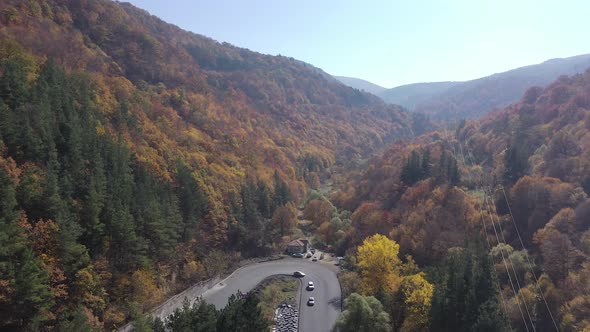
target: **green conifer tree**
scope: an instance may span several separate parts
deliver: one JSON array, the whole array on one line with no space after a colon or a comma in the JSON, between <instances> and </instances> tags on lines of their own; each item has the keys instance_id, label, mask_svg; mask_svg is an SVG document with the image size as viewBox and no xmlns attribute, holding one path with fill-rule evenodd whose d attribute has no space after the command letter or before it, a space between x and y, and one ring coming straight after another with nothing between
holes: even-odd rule
<instances>
[{"instance_id":1,"label":"green conifer tree","mask_svg":"<svg viewBox=\"0 0 590 332\"><path fill-rule=\"evenodd\" d=\"M17 204L12 180L0 166L0 286L0 326L15 326L32 330L40 330L43 323L48 319L49 310L53 304L53 295L48 284L48 277L40 262L34 255L23 230L19 224L20 215Z\"/></svg>"}]
</instances>

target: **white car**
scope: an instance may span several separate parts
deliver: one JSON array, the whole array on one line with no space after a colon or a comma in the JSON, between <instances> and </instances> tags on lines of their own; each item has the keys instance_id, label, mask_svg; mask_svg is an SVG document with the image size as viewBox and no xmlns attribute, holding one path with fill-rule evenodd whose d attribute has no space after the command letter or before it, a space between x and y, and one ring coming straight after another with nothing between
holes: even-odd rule
<instances>
[{"instance_id":1,"label":"white car","mask_svg":"<svg viewBox=\"0 0 590 332\"><path fill-rule=\"evenodd\" d=\"M304 273L300 271L295 271L293 274L294 278L295 277L301 278L305 276L305 273Z\"/></svg>"},{"instance_id":2,"label":"white car","mask_svg":"<svg viewBox=\"0 0 590 332\"><path fill-rule=\"evenodd\" d=\"M315 287L313 281L309 281L307 287L307 289L311 291L314 290Z\"/></svg>"},{"instance_id":3,"label":"white car","mask_svg":"<svg viewBox=\"0 0 590 332\"><path fill-rule=\"evenodd\" d=\"M307 300L307 305L309 306L313 306L315 304L315 300L314 297L309 297L308 302Z\"/></svg>"}]
</instances>

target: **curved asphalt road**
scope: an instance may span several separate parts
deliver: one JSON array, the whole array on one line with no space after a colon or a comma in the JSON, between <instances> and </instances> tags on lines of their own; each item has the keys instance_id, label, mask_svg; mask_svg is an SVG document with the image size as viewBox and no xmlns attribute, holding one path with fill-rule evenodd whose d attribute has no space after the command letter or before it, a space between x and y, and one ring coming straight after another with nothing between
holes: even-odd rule
<instances>
[{"instance_id":1,"label":"curved asphalt road","mask_svg":"<svg viewBox=\"0 0 590 332\"><path fill-rule=\"evenodd\" d=\"M281 260L261 263L246 266L237 270L233 274L201 295L206 302L213 304L219 309L225 307L230 296L238 291L248 292L266 278L273 275L282 274L292 275L297 270L304 272L306 276L302 279L301 296L299 332L327 332L331 331L341 310L341 289L336 274L337 269L333 264L321 262L312 262L305 259L295 258L286 258ZM309 280L315 283L315 288L312 292L304 289ZM308 297L312 295L315 299L315 306L311 307L306 305Z\"/></svg>"}]
</instances>

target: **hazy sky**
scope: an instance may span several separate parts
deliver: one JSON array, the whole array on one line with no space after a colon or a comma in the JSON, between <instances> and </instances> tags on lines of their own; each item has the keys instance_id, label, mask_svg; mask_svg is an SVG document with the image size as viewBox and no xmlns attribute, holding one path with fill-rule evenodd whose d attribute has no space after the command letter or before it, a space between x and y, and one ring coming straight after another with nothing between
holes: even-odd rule
<instances>
[{"instance_id":1,"label":"hazy sky","mask_svg":"<svg viewBox=\"0 0 590 332\"><path fill-rule=\"evenodd\" d=\"M385 0L373 1L351 0L128 0L133 4L182 28L242 47L263 53L288 56L305 61L323 69L330 74L362 78L387 88L409 83L448 80L467 80L558 57L566 57L590 52L590 46L588 42L590 1L500 0L491 1L469 0L459 1Z\"/></svg>"}]
</instances>

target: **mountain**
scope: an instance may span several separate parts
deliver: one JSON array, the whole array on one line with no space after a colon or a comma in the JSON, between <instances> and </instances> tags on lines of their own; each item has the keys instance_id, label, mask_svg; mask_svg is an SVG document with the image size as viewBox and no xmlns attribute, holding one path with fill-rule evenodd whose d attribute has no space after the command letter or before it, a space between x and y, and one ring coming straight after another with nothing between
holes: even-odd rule
<instances>
[{"instance_id":1,"label":"mountain","mask_svg":"<svg viewBox=\"0 0 590 332\"><path fill-rule=\"evenodd\" d=\"M399 86L394 88L383 91L377 94L388 103L400 105L410 110L415 110L417 105L463 82L432 82L430 83L417 83Z\"/></svg>"},{"instance_id":2,"label":"mountain","mask_svg":"<svg viewBox=\"0 0 590 332\"><path fill-rule=\"evenodd\" d=\"M386 102L397 103L410 109L410 110L431 115L433 118L455 120L463 118L474 118L479 117L494 109L503 107L518 100L529 86L545 86L562 75L571 75L583 72L590 67L590 54L566 58L549 60L539 64L527 66L481 78L469 81L448 83L442 82L405 86L394 88L381 93L380 95Z\"/></svg>"},{"instance_id":3,"label":"mountain","mask_svg":"<svg viewBox=\"0 0 590 332\"><path fill-rule=\"evenodd\" d=\"M387 89L371 82L357 78L340 76L334 76L337 80L350 87L370 93L376 95L378 95Z\"/></svg>"},{"instance_id":4,"label":"mountain","mask_svg":"<svg viewBox=\"0 0 590 332\"><path fill-rule=\"evenodd\" d=\"M428 124L372 95L345 86L317 68L290 58L261 54L179 29L129 4L105 0L54 0L32 1L8 0L0 2L0 286L0 329L13 331L44 330L76 331L113 330L157 305L162 299L198 281L225 273L238 259L277 253L285 242L298 235L295 229L297 206L305 200L307 191L316 187L334 166L341 167L374 153L392 141L424 130Z\"/></svg>"},{"instance_id":5,"label":"mountain","mask_svg":"<svg viewBox=\"0 0 590 332\"><path fill-rule=\"evenodd\" d=\"M391 145L383 154L371 160L361 174L354 172L341 181L340 189L330 199L338 208L352 211L349 223L325 233L325 238L341 252L352 253L367 237L376 233L387 235L399 244L400 258L410 254L416 263L428 272L435 285L430 321L451 330L474 323L475 315L450 322L440 310L451 313L455 299L469 297L470 291L453 289L446 280L454 275L451 267L460 262L469 266L469 260L456 254L481 251L489 253L494 273L500 291L489 297L506 316L513 330L526 331L533 324L535 330L553 330L556 325L564 329L581 330L589 328L590 293L587 287L590 270L590 130L590 69L582 74L560 77L545 88L533 87L527 89L519 102L488 114L480 120L461 121L454 130L437 131ZM540 309L531 321L523 319L524 306L512 305L525 294L528 307L534 306ZM496 303L501 291L504 310ZM503 321L501 313L493 320ZM512 283L519 283L514 292Z\"/></svg>"},{"instance_id":6,"label":"mountain","mask_svg":"<svg viewBox=\"0 0 590 332\"><path fill-rule=\"evenodd\" d=\"M388 106L377 98L342 85L319 69L291 58L264 55L181 30L129 4L106 1L44 1L42 6L14 0L1 2L4 26L0 33L3 38L16 41L35 56L50 58L68 70L85 72L100 76L103 89L113 92L107 109L111 112L117 103L128 102L130 115L142 129L142 137L129 128L113 128L104 122L105 130L113 136L124 136L133 151L141 151L142 159L165 178L169 178L170 166L165 157L168 151L178 151L193 167L208 168L208 175L226 182L228 173L234 173L233 180L239 179L244 170L279 168L282 175L291 174L289 169L308 154L328 165L334 163L337 155L344 162L354 155L372 151L397 136L407 134L411 116L394 106ZM141 94L143 105L123 100ZM145 138L145 127L151 128L152 141ZM243 159L246 153L257 155Z\"/></svg>"}]
</instances>

